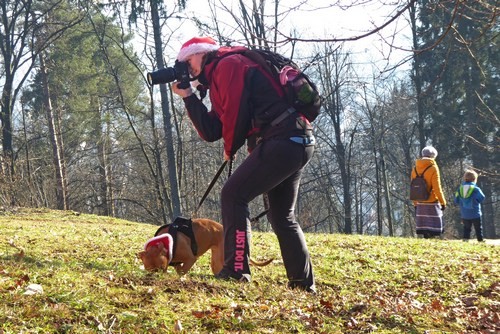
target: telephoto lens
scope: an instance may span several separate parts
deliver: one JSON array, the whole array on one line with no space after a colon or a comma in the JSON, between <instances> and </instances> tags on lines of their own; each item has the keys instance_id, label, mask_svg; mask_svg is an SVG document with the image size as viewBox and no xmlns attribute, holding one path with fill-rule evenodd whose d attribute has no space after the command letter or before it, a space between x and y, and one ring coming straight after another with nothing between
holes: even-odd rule
<instances>
[{"instance_id":1,"label":"telephoto lens","mask_svg":"<svg viewBox=\"0 0 500 334\"><path fill-rule=\"evenodd\" d=\"M159 84L168 83L176 80L176 73L175 69L171 67L167 67L156 71L147 73L147 80L150 85L154 85Z\"/></svg>"},{"instance_id":2,"label":"telephoto lens","mask_svg":"<svg viewBox=\"0 0 500 334\"><path fill-rule=\"evenodd\" d=\"M147 73L147 80L150 85L162 84L177 81L179 82L178 87L182 89L186 89L190 87L190 81L193 81L190 77L188 65L184 62L180 62L176 60L174 67L168 67L152 72Z\"/></svg>"}]
</instances>

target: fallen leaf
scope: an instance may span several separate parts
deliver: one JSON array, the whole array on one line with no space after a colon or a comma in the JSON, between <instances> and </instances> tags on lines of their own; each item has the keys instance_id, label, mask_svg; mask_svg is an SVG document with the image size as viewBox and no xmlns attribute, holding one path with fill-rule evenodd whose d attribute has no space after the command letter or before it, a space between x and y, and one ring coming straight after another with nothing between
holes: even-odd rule
<instances>
[{"instance_id":1,"label":"fallen leaf","mask_svg":"<svg viewBox=\"0 0 500 334\"><path fill-rule=\"evenodd\" d=\"M174 326L173 331L176 332L181 332L183 329L183 327L180 320L176 320Z\"/></svg>"},{"instance_id":2,"label":"fallen leaf","mask_svg":"<svg viewBox=\"0 0 500 334\"><path fill-rule=\"evenodd\" d=\"M355 318L351 317L348 322L347 325L347 327L351 329L357 326L358 325L358 321Z\"/></svg>"},{"instance_id":3,"label":"fallen leaf","mask_svg":"<svg viewBox=\"0 0 500 334\"><path fill-rule=\"evenodd\" d=\"M462 300L465 305L465 307L470 307L474 306L478 299L477 297L466 297L462 299Z\"/></svg>"},{"instance_id":4,"label":"fallen leaf","mask_svg":"<svg viewBox=\"0 0 500 334\"><path fill-rule=\"evenodd\" d=\"M16 288L19 287L20 287L30 280L29 276L26 274L22 276L17 280L16 281Z\"/></svg>"},{"instance_id":5,"label":"fallen leaf","mask_svg":"<svg viewBox=\"0 0 500 334\"><path fill-rule=\"evenodd\" d=\"M24 295L28 295L43 294L43 287L39 284L30 284L26 289L26 290L24 293Z\"/></svg>"},{"instance_id":6,"label":"fallen leaf","mask_svg":"<svg viewBox=\"0 0 500 334\"><path fill-rule=\"evenodd\" d=\"M432 309L439 311L443 310L443 305L440 300L436 299L432 301L431 305Z\"/></svg>"},{"instance_id":7,"label":"fallen leaf","mask_svg":"<svg viewBox=\"0 0 500 334\"><path fill-rule=\"evenodd\" d=\"M20 251L19 252L19 253L14 254L14 257L18 259L21 258L23 258L25 255L24 249L21 247L16 245L13 239L10 239L8 242L9 245L14 248Z\"/></svg>"},{"instance_id":8,"label":"fallen leaf","mask_svg":"<svg viewBox=\"0 0 500 334\"><path fill-rule=\"evenodd\" d=\"M363 304L356 304L358 305L354 305L350 310L351 313L363 312L367 307L367 305Z\"/></svg>"},{"instance_id":9,"label":"fallen leaf","mask_svg":"<svg viewBox=\"0 0 500 334\"><path fill-rule=\"evenodd\" d=\"M202 318L207 316L210 315L210 311L192 311L192 315L196 317L197 318Z\"/></svg>"},{"instance_id":10,"label":"fallen leaf","mask_svg":"<svg viewBox=\"0 0 500 334\"><path fill-rule=\"evenodd\" d=\"M320 301L320 305L321 305L325 308L331 310L333 309L333 303L331 301L321 300Z\"/></svg>"},{"instance_id":11,"label":"fallen leaf","mask_svg":"<svg viewBox=\"0 0 500 334\"><path fill-rule=\"evenodd\" d=\"M21 259L25 257L25 255L24 250L21 249L19 253L14 254L14 257L17 259Z\"/></svg>"}]
</instances>

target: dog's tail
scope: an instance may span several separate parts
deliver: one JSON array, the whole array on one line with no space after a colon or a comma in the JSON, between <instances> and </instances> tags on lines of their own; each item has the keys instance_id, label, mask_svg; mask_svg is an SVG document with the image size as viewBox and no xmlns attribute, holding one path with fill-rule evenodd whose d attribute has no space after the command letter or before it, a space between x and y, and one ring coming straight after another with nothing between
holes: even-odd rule
<instances>
[{"instance_id":1,"label":"dog's tail","mask_svg":"<svg viewBox=\"0 0 500 334\"><path fill-rule=\"evenodd\" d=\"M255 260L251 258L250 257L249 262L251 265L261 267L266 266L271 263L274 259L275 258L271 258L260 262Z\"/></svg>"}]
</instances>

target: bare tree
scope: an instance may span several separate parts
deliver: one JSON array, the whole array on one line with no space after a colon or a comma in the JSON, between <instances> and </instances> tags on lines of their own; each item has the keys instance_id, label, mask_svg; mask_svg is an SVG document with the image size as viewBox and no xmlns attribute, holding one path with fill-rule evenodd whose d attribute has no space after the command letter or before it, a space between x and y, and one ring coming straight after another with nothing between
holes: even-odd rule
<instances>
[{"instance_id":1,"label":"bare tree","mask_svg":"<svg viewBox=\"0 0 500 334\"><path fill-rule=\"evenodd\" d=\"M52 22L51 14L57 10L62 11L67 9L66 2L59 0L47 1L43 3L31 0L24 0L20 1L2 1L0 7L0 49L4 71L1 76L4 82L0 104L0 118L2 129L2 145L3 153L1 159L0 172L5 184L11 187L8 191L8 201L10 205L17 205L15 192L18 187L14 186L16 158L13 142L14 131L13 114L18 95L35 64L38 59L43 60L42 52L54 41L58 39L64 32L80 22L83 17L70 13L64 14L63 19ZM64 161L62 154L62 142L59 137L59 146L54 149L54 165L58 179L56 192L58 199L58 208L67 208L67 197ZM57 128L58 122L57 117L52 124ZM58 133L55 127L54 138L55 141Z\"/></svg>"},{"instance_id":2,"label":"bare tree","mask_svg":"<svg viewBox=\"0 0 500 334\"><path fill-rule=\"evenodd\" d=\"M42 4L32 0L15 1L7 0L0 3L0 30L0 50L3 61L3 75L4 83L2 91L0 119L2 123L2 146L3 150L2 169L3 175L14 175L15 171L14 163L13 132L12 115L19 91L30 74L38 55L67 29L81 22L82 17L72 15L68 15L65 22L53 22L51 31L43 34L44 39L39 39L40 33L47 27L50 13L57 8L64 8L66 2L62 0L55 0L47 1Z\"/></svg>"},{"instance_id":3,"label":"bare tree","mask_svg":"<svg viewBox=\"0 0 500 334\"><path fill-rule=\"evenodd\" d=\"M59 114L55 112L54 108L52 106L52 101L47 70L45 63L45 53L41 52L39 56L40 62L40 73L42 81L44 96L44 105L47 117L47 121L50 135L50 141L52 146L53 162L55 172L56 184L56 190L57 208L61 210L68 210L68 196L66 166L64 155L63 139L62 138Z\"/></svg>"},{"instance_id":4,"label":"bare tree","mask_svg":"<svg viewBox=\"0 0 500 334\"><path fill-rule=\"evenodd\" d=\"M352 157L352 149L357 129L357 125L353 118L352 110L348 107L351 97L350 85L351 65L349 54L344 52L341 47L333 47L332 45L326 44L323 52L324 56L319 62L318 67L323 94L325 98L323 106L325 115L327 115L328 123L319 125L318 129L321 134L320 138L328 143L339 169L342 186L342 201L344 221L342 229L344 233L352 234L352 195L351 190L352 178L350 162Z\"/></svg>"}]
</instances>

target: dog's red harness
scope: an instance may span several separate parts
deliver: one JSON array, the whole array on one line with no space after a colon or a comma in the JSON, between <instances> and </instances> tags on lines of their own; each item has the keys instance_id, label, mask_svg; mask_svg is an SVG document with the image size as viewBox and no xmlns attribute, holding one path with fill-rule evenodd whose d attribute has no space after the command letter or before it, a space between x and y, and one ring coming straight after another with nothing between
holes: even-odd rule
<instances>
[{"instance_id":1,"label":"dog's red harness","mask_svg":"<svg viewBox=\"0 0 500 334\"><path fill-rule=\"evenodd\" d=\"M165 248L167 251L167 257L168 263L169 265L173 257L173 239L171 235L167 233L166 233L154 237L147 241L144 247L144 250L146 250L150 247L155 246L153 245L163 244Z\"/></svg>"}]
</instances>

